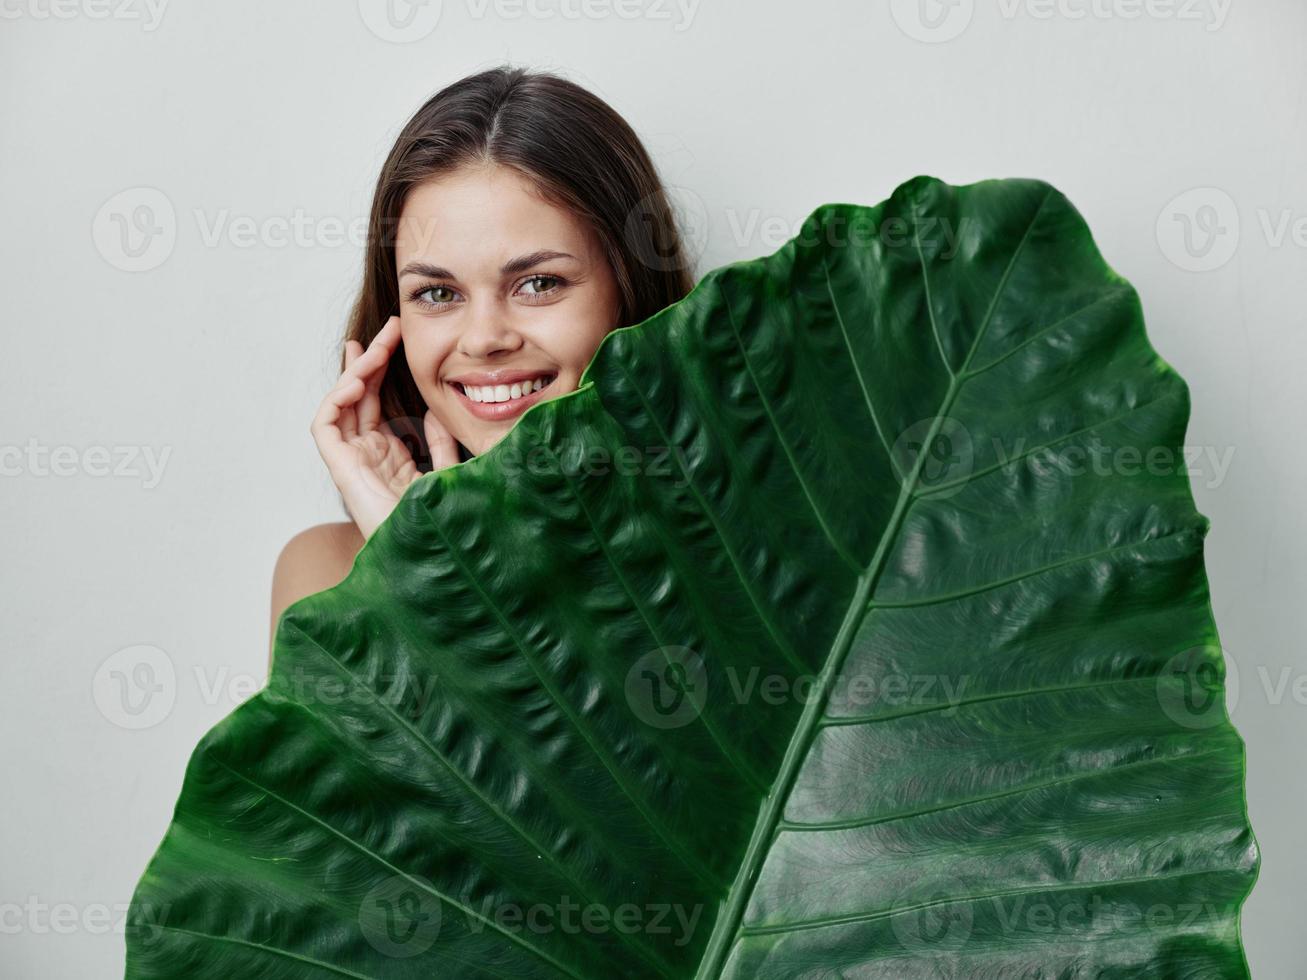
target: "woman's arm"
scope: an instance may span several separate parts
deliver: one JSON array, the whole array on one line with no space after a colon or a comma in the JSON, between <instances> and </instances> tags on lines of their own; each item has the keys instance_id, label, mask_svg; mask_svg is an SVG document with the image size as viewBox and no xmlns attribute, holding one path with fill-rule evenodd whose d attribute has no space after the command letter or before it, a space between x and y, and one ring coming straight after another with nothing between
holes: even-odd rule
<instances>
[{"instance_id":1,"label":"woman's arm","mask_svg":"<svg viewBox=\"0 0 1307 980\"><path fill-rule=\"evenodd\" d=\"M279 554L273 571L271 603L270 654L269 666L271 670L271 647L281 615L288 606L301 598L334 586L346 577L365 539L353 520L312 526L292 537Z\"/></svg>"}]
</instances>

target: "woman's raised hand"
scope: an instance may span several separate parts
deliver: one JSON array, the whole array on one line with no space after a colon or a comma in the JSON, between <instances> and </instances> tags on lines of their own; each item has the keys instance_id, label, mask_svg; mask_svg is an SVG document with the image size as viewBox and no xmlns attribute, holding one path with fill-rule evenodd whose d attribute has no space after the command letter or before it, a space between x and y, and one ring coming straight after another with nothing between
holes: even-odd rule
<instances>
[{"instance_id":1,"label":"woman's raised hand","mask_svg":"<svg viewBox=\"0 0 1307 980\"><path fill-rule=\"evenodd\" d=\"M392 511L407 487L421 475L408 448L381 416L380 389L389 362L400 342L399 317L393 315L365 350L357 340L346 341L345 367L336 385L323 400L310 427L315 444L361 533L367 539ZM427 409L423 419L423 427L435 471L460 462L456 441Z\"/></svg>"}]
</instances>

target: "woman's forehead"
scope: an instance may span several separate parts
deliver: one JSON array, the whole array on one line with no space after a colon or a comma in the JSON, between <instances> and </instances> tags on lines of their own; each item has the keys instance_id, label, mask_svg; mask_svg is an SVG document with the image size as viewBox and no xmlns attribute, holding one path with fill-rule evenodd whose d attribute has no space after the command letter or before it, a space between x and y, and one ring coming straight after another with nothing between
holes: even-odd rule
<instances>
[{"instance_id":1,"label":"woman's forehead","mask_svg":"<svg viewBox=\"0 0 1307 980\"><path fill-rule=\"evenodd\" d=\"M398 268L417 258L451 268L455 262L461 265L498 264L526 253L544 249L569 253L583 259L590 248L588 229L574 214L544 199L527 178L505 166L466 168L424 182L414 187L406 198L396 235L396 256Z\"/></svg>"}]
</instances>

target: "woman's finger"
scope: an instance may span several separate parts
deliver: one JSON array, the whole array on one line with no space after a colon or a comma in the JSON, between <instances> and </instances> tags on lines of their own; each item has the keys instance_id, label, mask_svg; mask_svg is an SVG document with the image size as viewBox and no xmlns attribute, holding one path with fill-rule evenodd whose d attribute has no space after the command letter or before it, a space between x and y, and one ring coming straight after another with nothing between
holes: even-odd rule
<instances>
[{"instance_id":1,"label":"woman's finger","mask_svg":"<svg viewBox=\"0 0 1307 980\"><path fill-rule=\"evenodd\" d=\"M367 348L348 364L345 373L363 377L385 364L398 346L400 339L399 318L393 315L372 339Z\"/></svg>"},{"instance_id":2,"label":"woman's finger","mask_svg":"<svg viewBox=\"0 0 1307 980\"><path fill-rule=\"evenodd\" d=\"M329 397L340 395L348 401L340 401L341 410L337 417L335 424L341 431L346 440L358 434L357 414L353 403L362 395L354 395L358 375L352 368L363 352L363 347L358 341L351 339L346 341L344 351L344 359L345 365L339 378Z\"/></svg>"},{"instance_id":3,"label":"woman's finger","mask_svg":"<svg viewBox=\"0 0 1307 980\"><path fill-rule=\"evenodd\" d=\"M352 396L351 385L347 384L339 389L333 389L320 405L310 425L310 432L324 457L333 453L345 444L345 439L340 427L341 416ZM351 384L356 388L359 383L356 379Z\"/></svg>"},{"instance_id":4,"label":"woman's finger","mask_svg":"<svg viewBox=\"0 0 1307 980\"><path fill-rule=\"evenodd\" d=\"M380 412L378 392L389 355L399 345L398 317L391 317L366 350L358 340L346 340L344 351L344 368L336 383L324 398L310 426L310 431L324 458L330 457L338 463L344 460L339 454L362 433L375 429Z\"/></svg>"},{"instance_id":5,"label":"woman's finger","mask_svg":"<svg viewBox=\"0 0 1307 980\"><path fill-rule=\"evenodd\" d=\"M365 387L363 381L356 377L343 377L324 399L315 418L313 425L328 424L335 428L343 439L348 439L358 434L354 407Z\"/></svg>"},{"instance_id":6,"label":"woman's finger","mask_svg":"<svg viewBox=\"0 0 1307 980\"><path fill-rule=\"evenodd\" d=\"M383 362L365 378L365 388L357 406L359 430L366 433L374 430L379 426L381 416L380 389L386 376L388 362Z\"/></svg>"},{"instance_id":7,"label":"woman's finger","mask_svg":"<svg viewBox=\"0 0 1307 980\"><path fill-rule=\"evenodd\" d=\"M357 437L359 433L357 420L356 403L361 396L365 387L361 379L354 378L345 390L344 399L340 406L340 413L336 424L343 438L348 441Z\"/></svg>"},{"instance_id":8,"label":"woman's finger","mask_svg":"<svg viewBox=\"0 0 1307 980\"><path fill-rule=\"evenodd\" d=\"M381 412L379 392L385 377L390 357L399 345L399 322L397 317L391 317L370 343L366 351L358 341L350 341L354 351L353 355L348 354L347 373L363 378L366 386L355 408L356 414L355 426L358 431L365 434L375 430L379 424Z\"/></svg>"},{"instance_id":9,"label":"woman's finger","mask_svg":"<svg viewBox=\"0 0 1307 980\"><path fill-rule=\"evenodd\" d=\"M424 432L432 460L432 471L439 471L460 462L457 444L453 437L428 408L423 419Z\"/></svg>"}]
</instances>

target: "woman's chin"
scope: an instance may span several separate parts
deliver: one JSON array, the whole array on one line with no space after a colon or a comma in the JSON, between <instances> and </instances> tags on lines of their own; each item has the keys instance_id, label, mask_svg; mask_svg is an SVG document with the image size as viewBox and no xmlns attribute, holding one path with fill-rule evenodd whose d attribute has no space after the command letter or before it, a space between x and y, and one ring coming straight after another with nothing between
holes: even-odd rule
<instances>
[{"instance_id":1,"label":"woman's chin","mask_svg":"<svg viewBox=\"0 0 1307 980\"><path fill-rule=\"evenodd\" d=\"M468 434L466 438L458 438L458 440L472 456L480 456L491 449L506 437L512 428L511 424L482 427L486 430Z\"/></svg>"}]
</instances>

